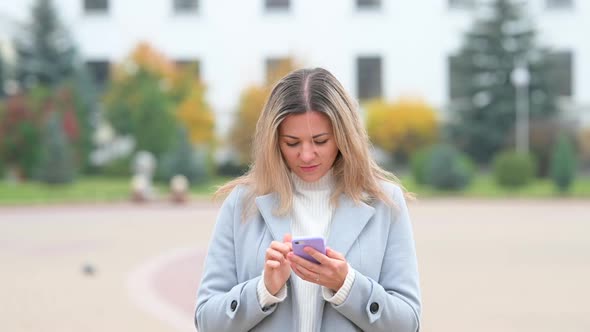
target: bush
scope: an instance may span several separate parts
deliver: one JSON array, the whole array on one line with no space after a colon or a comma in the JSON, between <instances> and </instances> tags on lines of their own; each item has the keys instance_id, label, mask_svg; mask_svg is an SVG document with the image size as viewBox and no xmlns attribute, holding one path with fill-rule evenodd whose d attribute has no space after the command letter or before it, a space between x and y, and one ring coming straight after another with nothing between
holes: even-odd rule
<instances>
[{"instance_id":1,"label":"bush","mask_svg":"<svg viewBox=\"0 0 590 332\"><path fill-rule=\"evenodd\" d=\"M505 151L496 155L493 162L493 172L495 180L499 186L510 188L516 188L524 186L531 182L536 173L536 163L532 155L528 154L523 154L512 151Z\"/></svg>"},{"instance_id":2,"label":"bush","mask_svg":"<svg viewBox=\"0 0 590 332\"><path fill-rule=\"evenodd\" d=\"M420 185L427 184L426 175L426 168L428 161L429 157L432 152L432 147L427 147L419 150L412 156L411 161L411 168L412 174L416 183Z\"/></svg>"},{"instance_id":3,"label":"bush","mask_svg":"<svg viewBox=\"0 0 590 332\"><path fill-rule=\"evenodd\" d=\"M552 179L559 191L563 192L567 191L573 181L576 170L576 161L574 149L571 141L565 134L561 134L557 142L554 147L551 162L550 174Z\"/></svg>"},{"instance_id":4,"label":"bush","mask_svg":"<svg viewBox=\"0 0 590 332\"><path fill-rule=\"evenodd\" d=\"M39 167L39 179L44 182L50 184L63 184L72 182L76 174L73 150L68 141L66 135L61 126L61 120L57 113L53 113L49 118L43 133L43 138L41 148L41 157Z\"/></svg>"},{"instance_id":5,"label":"bush","mask_svg":"<svg viewBox=\"0 0 590 332\"><path fill-rule=\"evenodd\" d=\"M220 163L217 167L217 175L224 176L232 177L236 177L244 175L249 169L249 165L241 165L235 162L229 161L225 161L227 162Z\"/></svg>"},{"instance_id":6,"label":"bush","mask_svg":"<svg viewBox=\"0 0 590 332\"><path fill-rule=\"evenodd\" d=\"M189 140L188 134L186 130L179 130L177 134L177 143L174 150L164 155L161 164L158 178L168 183L174 175L183 175L187 178L191 185L202 183L206 181L209 174L207 164L207 152L203 149L195 151Z\"/></svg>"},{"instance_id":7,"label":"bush","mask_svg":"<svg viewBox=\"0 0 590 332\"><path fill-rule=\"evenodd\" d=\"M577 138L577 143L579 150L579 157L582 162L586 167L590 166L590 127L586 127L581 129L578 133Z\"/></svg>"},{"instance_id":8,"label":"bush","mask_svg":"<svg viewBox=\"0 0 590 332\"><path fill-rule=\"evenodd\" d=\"M460 190L466 187L470 182L473 176L474 169L473 164L468 157L462 154L455 147L445 144L441 144L432 147L425 158L424 175L425 182L437 189L442 190Z\"/></svg>"},{"instance_id":9,"label":"bush","mask_svg":"<svg viewBox=\"0 0 590 332\"><path fill-rule=\"evenodd\" d=\"M131 179L132 173L133 173L132 166L132 155L127 155L129 156L122 157L111 161L107 164L97 169L97 173L105 176L112 177L122 177Z\"/></svg>"},{"instance_id":10,"label":"bush","mask_svg":"<svg viewBox=\"0 0 590 332\"><path fill-rule=\"evenodd\" d=\"M418 99L403 98L392 103L388 103L384 101L375 101L370 103L366 106L367 120L367 131L374 145L400 159L405 160L419 149L425 146L435 143L438 138L439 127L436 110L425 102Z\"/></svg>"}]
</instances>

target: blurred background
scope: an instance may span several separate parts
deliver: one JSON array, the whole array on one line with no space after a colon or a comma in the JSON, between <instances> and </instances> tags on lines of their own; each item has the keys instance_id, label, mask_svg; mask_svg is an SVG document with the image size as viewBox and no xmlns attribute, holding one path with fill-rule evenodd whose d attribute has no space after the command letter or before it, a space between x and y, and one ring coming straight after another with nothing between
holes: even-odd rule
<instances>
[{"instance_id":1,"label":"blurred background","mask_svg":"<svg viewBox=\"0 0 590 332\"><path fill-rule=\"evenodd\" d=\"M398 175L407 189L417 194L418 201L411 203L424 291L424 331L500 330L505 331L590 331L590 289L585 284L590 276L590 65L590 2L579 0L324 0L246 0L235 2L204 0L0 0L0 258L7 263L0 266L0 316L8 331L129 330L191 330L191 312L202 263L218 206L210 201L216 186L244 173L248 167L255 124L274 82L297 67L324 67L333 73L357 101L379 164Z\"/></svg>"}]
</instances>

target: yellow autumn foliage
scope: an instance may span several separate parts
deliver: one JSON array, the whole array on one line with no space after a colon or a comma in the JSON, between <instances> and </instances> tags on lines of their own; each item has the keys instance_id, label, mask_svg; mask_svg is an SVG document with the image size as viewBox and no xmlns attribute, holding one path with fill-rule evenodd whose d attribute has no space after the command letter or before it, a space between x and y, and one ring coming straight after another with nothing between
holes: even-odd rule
<instances>
[{"instance_id":1,"label":"yellow autumn foliage","mask_svg":"<svg viewBox=\"0 0 590 332\"><path fill-rule=\"evenodd\" d=\"M204 94L205 88L198 82L193 82L187 95L180 103L176 112L177 116L185 126L188 131L190 139L193 144L208 144L214 142L215 128L215 121L213 113L208 105L205 101Z\"/></svg>"},{"instance_id":2,"label":"yellow autumn foliage","mask_svg":"<svg viewBox=\"0 0 590 332\"><path fill-rule=\"evenodd\" d=\"M242 92L232 128L229 135L229 142L237 153L240 163L248 165L251 161L251 152L253 137L258 119L262 111L267 98L273 85L281 78L300 66L291 58L287 58L276 65L268 75L266 86L252 85L248 87Z\"/></svg>"},{"instance_id":3,"label":"yellow autumn foliage","mask_svg":"<svg viewBox=\"0 0 590 332\"><path fill-rule=\"evenodd\" d=\"M439 126L436 110L428 104L420 99L406 97L398 100L392 103L388 103L382 100L373 101L366 105L366 123L367 131L374 145L391 154L400 154L409 156L419 148L432 144L437 140Z\"/></svg>"},{"instance_id":4,"label":"yellow autumn foliage","mask_svg":"<svg viewBox=\"0 0 590 332\"><path fill-rule=\"evenodd\" d=\"M171 111L187 130L193 144L208 144L213 142L215 121L213 113L205 99L205 86L194 74L194 67L188 66L179 66L145 42L142 42L128 55L124 61L114 67L113 76L113 84L105 96L106 106L120 104L125 105L125 109L132 111L140 111L146 96L142 88L141 80L151 80L156 82L167 100L165 104L171 107L167 110L159 110L162 112ZM142 73L148 75L138 75Z\"/></svg>"}]
</instances>

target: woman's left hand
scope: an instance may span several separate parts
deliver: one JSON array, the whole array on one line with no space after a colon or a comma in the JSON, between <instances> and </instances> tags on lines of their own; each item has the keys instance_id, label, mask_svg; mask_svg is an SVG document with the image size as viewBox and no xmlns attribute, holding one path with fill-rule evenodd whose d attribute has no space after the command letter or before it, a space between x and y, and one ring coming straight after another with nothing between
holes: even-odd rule
<instances>
[{"instance_id":1,"label":"woman's left hand","mask_svg":"<svg viewBox=\"0 0 590 332\"><path fill-rule=\"evenodd\" d=\"M305 247L303 250L317 260L321 264L316 264L296 255L291 251L287 256L293 270L299 277L309 282L317 284L329 288L336 293L342 286L348 273L348 264L344 256L340 253L330 248L326 248L326 256L311 247Z\"/></svg>"}]
</instances>

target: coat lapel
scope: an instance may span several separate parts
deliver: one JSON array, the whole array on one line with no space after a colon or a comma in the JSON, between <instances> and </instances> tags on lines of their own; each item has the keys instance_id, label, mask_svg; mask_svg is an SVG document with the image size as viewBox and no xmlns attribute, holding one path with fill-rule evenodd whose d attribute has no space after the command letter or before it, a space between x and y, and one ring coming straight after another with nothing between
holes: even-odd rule
<instances>
[{"instance_id":1,"label":"coat lapel","mask_svg":"<svg viewBox=\"0 0 590 332\"><path fill-rule=\"evenodd\" d=\"M331 225L328 241L328 246L346 256L351 247L370 219L374 215L375 209L363 202L355 204L353 200L344 195L339 198L339 203L334 213Z\"/></svg>"},{"instance_id":2,"label":"coat lapel","mask_svg":"<svg viewBox=\"0 0 590 332\"><path fill-rule=\"evenodd\" d=\"M284 234L291 233L290 216L274 216L273 211L278 205L278 200L275 193L265 195L256 197L255 201L258 208L274 240L282 242Z\"/></svg>"}]
</instances>

